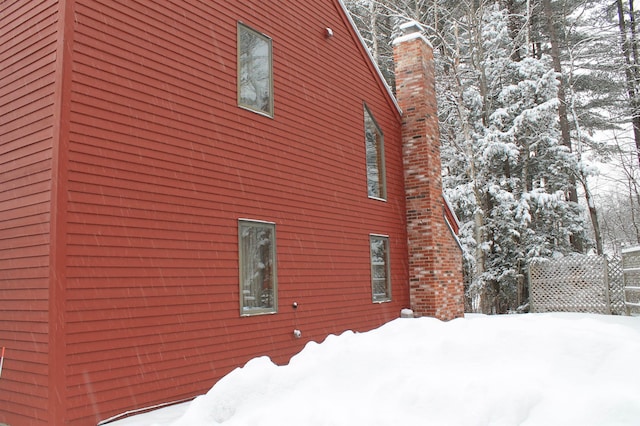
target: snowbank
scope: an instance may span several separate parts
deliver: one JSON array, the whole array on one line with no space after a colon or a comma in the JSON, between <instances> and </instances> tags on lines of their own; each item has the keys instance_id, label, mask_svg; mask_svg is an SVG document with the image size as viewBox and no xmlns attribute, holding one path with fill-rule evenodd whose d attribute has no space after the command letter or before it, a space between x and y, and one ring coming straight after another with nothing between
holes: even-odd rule
<instances>
[{"instance_id":1,"label":"snowbank","mask_svg":"<svg viewBox=\"0 0 640 426\"><path fill-rule=\"evenodd\" d=\"M396 320L368 333L346 332L339 336L329 336L322 344L310 343L285 366L277 366L265 357L255 359L223 378L207 393L186 404L112 423L113 426L210 426L215 425L294 426L380 426L418 424L460 426L636 425L640 424L640 317L622 317L576 314L528 314L505 316L473 316L448 322L428 318Z\"/></svg>"}]
</instances>

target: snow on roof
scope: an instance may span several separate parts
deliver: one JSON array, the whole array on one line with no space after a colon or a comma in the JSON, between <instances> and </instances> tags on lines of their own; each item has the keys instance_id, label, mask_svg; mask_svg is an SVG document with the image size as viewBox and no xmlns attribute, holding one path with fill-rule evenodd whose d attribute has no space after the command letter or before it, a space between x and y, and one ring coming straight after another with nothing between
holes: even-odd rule
<instances>
[{"instance_id":1,"label":"snow on roof","mask_svg":"<svg viewBox=\"0 0 640 426\"><path fill-rule=\"evenodd\" d=\"M403 23L399 27L403 34L392 41L393 45L419 38L423 40L426 44L433 48L433 47L423 34L425 28L418 22L413 20Z\"/></svg>"}]
</instances>

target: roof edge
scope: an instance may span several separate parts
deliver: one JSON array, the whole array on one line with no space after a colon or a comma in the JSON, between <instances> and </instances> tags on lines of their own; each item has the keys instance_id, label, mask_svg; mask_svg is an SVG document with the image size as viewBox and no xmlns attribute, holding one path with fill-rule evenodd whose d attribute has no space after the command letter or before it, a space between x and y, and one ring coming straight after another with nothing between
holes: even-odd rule
<instances>
[{"instance_id":1,"label":"roof edge","mask_svg":"<svg viewBox=\"0 0 640 426\"><path fill-rule=\"evenodd\" d=\"M450 202L444 193L442 193L442 198L444 202L444 204L446 216L449 221L449 219L454 223L450 224L455 228L456 232L457 233L460 227L460 223L458 218Z\"/></svg>"},{"instance_id":2,"label":"roof edge","mask_svg":"<svg viewBox=\"0 0 640 426\"><path fill-rule=\"evenodd\" d=\"M349 11L343 1L344 0L335 0L339 5L342 8L343 12L351 26L368 57L371 64L374 68L380 80L387 92L389 96L396 108L399 114L402 115L402 111L398 103L396 98L393 93L391 88L384 77L378 65L374 59L371 53L357 27Z\"/></svg>"}]
</instances>

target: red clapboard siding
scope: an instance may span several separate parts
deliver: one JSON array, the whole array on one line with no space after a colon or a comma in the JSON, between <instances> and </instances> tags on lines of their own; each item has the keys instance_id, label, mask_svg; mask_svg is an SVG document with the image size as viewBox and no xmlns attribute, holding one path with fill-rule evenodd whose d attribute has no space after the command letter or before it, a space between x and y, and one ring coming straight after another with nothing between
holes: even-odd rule
<instances>
[{"instance_id":1,"label":"red clapboard siding","mask_svg":"<svg viewBox=\"0 0 640 426\"><path fill-rule=\"evenodd\" d=\"M45 414L28 412L34 405L46 412L48 361L64 359L64 366L54 366L64 400L55 409L64 424L93 424L117 413L203 393L228 372L256 356L266 355L283 364L309 340L322 340L329 334L348 330L368 330L398 316L400 309L409 305L400 115L336 0L273 3L181 0L78 0L65 8L65 55L56 52L57 2L16 2L3 11L2 62L3 142L0 146L3 185L0 189L0 241L0 269L7 308L15 315L5 333L15 341L23 362L12 374L18 393L11 397L15 412L6 417L36 424ZM238 266L238 221L243 218L276 222L279 313L241 318L239 311ZM268 118L236 106L236 28L239 20L273 39L274 77L274 118ZM363 106L365 102L385 134L385 159L388 201L367 198ZM389 235L391 247L392 303L371 303L369 234ZM65 249L55 253L63 287L52 304L48 299L49 243ZM64 328L55 351L49 347L48 306L63 307ZM58 215L50 215L52 164L62 168L54 173L62 177ZM51 161L52 128L63 132L60 157ZM21 382L33 383L26 366L44 378L31 393ZM49 217L57 217L55 242L50 241ZM59 79L63 92L54 97L54 73ZM303 339L293 339L293 328L302 329ZM327 26L335 32L333 38L324 37ZM19 302L30 309L11 311ZM63 67L54 61L69 58ZM63 115L51 115L54 107Z\"/></svg>"},{"instance_id":2,"label":"red clapboard siding","mask_svg":"<svg viewBox=\"0 0 640 426\"><path fill-rule=\"evenodd\" d=\"M0 299L0 345L6 347L0 396L0 423L32 425L47 424L48 398L48 341L49 299L48 295L49 257L49 220L51 173L52 126L57 9L55 1L24 2L3 2L0 6Z\"/></svg>"}]
</instances>

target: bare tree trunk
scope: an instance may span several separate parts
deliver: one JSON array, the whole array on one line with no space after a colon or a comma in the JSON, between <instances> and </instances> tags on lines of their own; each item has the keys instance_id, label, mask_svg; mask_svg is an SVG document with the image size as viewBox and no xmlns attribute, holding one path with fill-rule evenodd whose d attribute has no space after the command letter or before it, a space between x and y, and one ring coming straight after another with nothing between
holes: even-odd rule
<instances>
[{"instance_id":1,"label":"bare tree trunk","mask_svg":"<svg viewBox=\"0 0 640 426\"><path fill-rule=\"evenodd\" d=\"M585 193L585 196L587 203L590 216L594 232L594 236L596 245L596 251L598 255L603 255L603 249L602 236L599 224L598 216L597 212L592 195L587 183L586 178L581 179Z\"/></svg>"},{"instance_id":2,"label":"bare tree trunk","mask_svg":"<svg viewBox=\"0 0 640 426\"><path fill-rule=\"evenodd\" d=\"M635 204L636 204L638 199L637 197L638 195L636 190L634 195L634 191L633 186L631 180L629 183L629 203L631 207L630 211L631 217L631 222L633 225L635 231L636 243L640 243L640 229L638 226L635 215L636 208Z\"/></svg>"},{"instance_id":3,"label":"bare tree trunk","mask_svg":"<svg viewBox=\"0 0 640 426\"><path fill-rule=\"evenodd\" d=\"M475 210L472 215L473 227L473 237L476 243L474 252L472 253L474 258L473 267L468 270L467 287L472 290L467 293L470 308L472 312L487 312L488 308L493 302L484 285L476 286L477 281L482 278L486 270L486 255L483 244L487 239L486 233L485 202L485 197L479 185L481 179L477 165L477 152L473 151L472 139L473 128L470 122L470 111L465 107L464 96L464 89L461 77L462 71L458 69L460 54L459 47L461 43L456 21L452 24L453 42L450 47L451 60L444 79L449 82L447 92L459 127L456 128L455 133L450 135L450 140L460 154L467 159L465 172L473 186L472 190L475 203Z\"/></svg>"},{"instance_id":4,"label":"bare tree trunk","mask_svg":"<svg viewBox=\"0 0 640 426\"><path fill-rule=\"evenodd\" d=\"M371 42L370 51L375 62L379 65L379 61L380 53L379 55L378 36L378 16L377 3L372 1L369 6L369 23L371 34Z\"/></svg>"},{"instance_id":5,"label":"bare tree trunk","mask_svg":"<svg viewBox=\"0 0 640 426\"><path fill-rule=\"evenodd\" d=\"M640 76L638 66L639 61L638 50L638 46L636 26L635 13L634 4L634 0L629 0L629 16L631 40L631 49L633 56L632 62L633 62L632 68L632 72L634 80L634 84L637 89Z\"/></svg>"},{"instance_id":6,"label":"bare tree trunk","mask_svg":"<svg viewBox=\"0 0 640 426\"><path fill-rule=\"evenodd\" d=\"M433 21L434 31L437 35L438 33L438 18L439 20L438 11L438 0L433 0Z\"/></svg>"},{"instance_id":7,"label":"bare tree trunk","mask_svg":"<svg viewBox=\"0 0 640 426\"><path fill-rule=\"evenodd\" d=\"M580 181L582 184L584 192L593 229L596 246L597 255L603 255L603 244L602 233L600 227L597 209L596 210L595 202L588 183L587 177L581 171L580 176ZM572 115L577 130L579 147L582 143L581 130L577 118L575 108L572 103L571 108ZM580 148L578 152L580 156Z\"/></svg>"},{"instance_id":8,"label":"bare tree trunk","mask_svg":"<svg viewBox=\"0 0 640 426\"><path fill-rule=\"evenodd\" d=\"M478 172L476 168L475 154L472 150L471 144L467 144L465 155L468 160L468 167L467 172L471 181L474 182L473 192L476 204L476 209L473 216L474 224L474 237L476 244L474 256L475 260L475 267L474 276L479 278L485 271L485 265L486 259L482 244L486 239L485 232L485 224L484 209L485 205L483 196L477 184L478 180ZM462 106L462 86L456 75L457 92L458 91L457 107L458 119L462 126L462 133L465 141L471 140L471 131L469 127L468 117ZM454 74L458 71L454 69Z\"/></svg>"},{"instance_id":9,"label":"bare tree trunk","mask_svg":"<svg viewBox=\"0 0 640 426\"><path fill-rule=\"evenodd\" d=\"M640 207L640 191L637 180L635 178L635 170L634 165L636 160L628 161L626 159L626 151L620 146L620 142L616 138L617 148L620 159L619 163L625 176L625 183L628 193L628 203L629 209L624 214L624 218L619 221L620 226L624 228L624 225L629 225L633 228L634 240L634 244L640 244L640 227L636 220L636 212L639 205ZM625 233L628 237L629 232Z\"/></svg>"},{"instance_id":10,"label":"bare tree trunk","mask_svg":"<svg viewBox=\"0 0 640 426\"><path fill-rule=\"evenodd\" d=\"M633 0L629 0L631 25L631 41L627 35L627 28L623 4L621 0L616 0L619 28L621 39L620 38L622 52L625 62L625 72L627 91L631 108L634 139L636 147L638 161L640 165L640 104L638 98L638 65L637 46L635 24L635 19L633 19Z\"/></svg>"},{"instance_id":11,"label":"bare tree trunk","mask_svg":"<svg viewBox=\"0 0 640 426\"><path fill-rule=\"evenodd\" d=\"M572 144L567 113L567 109L564 82L562 76L562 69L560 57L560 51L557 34L555 30L553 13L550 0L542 0L543 9L546 20L549 39L551 47L551 56L554 70L558 75L559 84L557 97L559 102L558 111L562 142L562 144L572 151ZM567 192L568 200L577 204L578 200L575 176L571 175L569 178L569 186ZM570 240L575 251L582 253L584 251L584 242L582 236L578 235L573 235Z\"/></svg>"},{"instance_id":12,"label":"bare tree trunk","mask_svg":"<svg viewBox=\"0 0 640 426\"><path fill-rule=\"evenodd\" d=\"M579 173L579 178L583 188L593 229L596 246L597 255L603 255L603 245L602 234L599 222L597 209L589 186L587 177L582 170ZM582 131L575 105L575 96L573 79L574 73L574 63L573 55L570 53L571 60L567 88L570 94L571 103L568 106L575 129L576 136L578 161L582 161L582 153L584 144L584 140Z\"/></svg>"}]
</instances>

